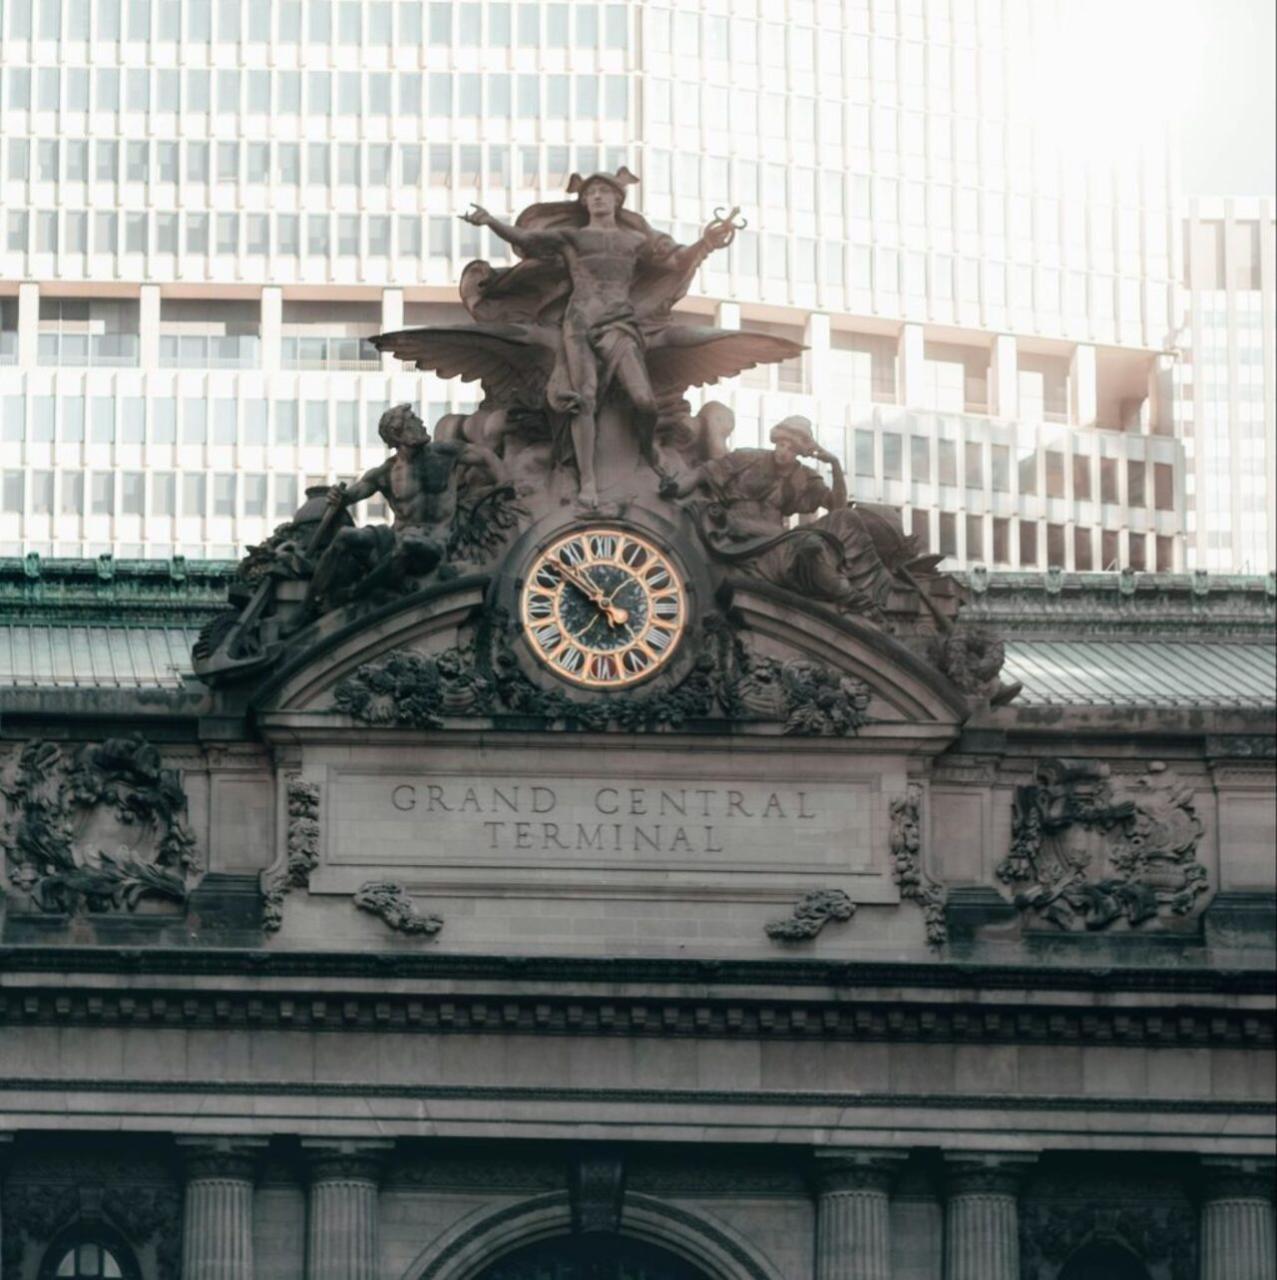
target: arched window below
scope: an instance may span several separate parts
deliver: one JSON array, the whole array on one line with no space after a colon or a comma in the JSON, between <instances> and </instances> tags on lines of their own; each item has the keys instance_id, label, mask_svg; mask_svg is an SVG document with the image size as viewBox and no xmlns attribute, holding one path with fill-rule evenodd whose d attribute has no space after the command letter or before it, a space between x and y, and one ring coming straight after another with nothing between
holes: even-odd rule
<instances>
[{"instance_id":1,"label":"arched window below","mask_svg":"<svg viewBox=\"0 0 1277 1280\"><path fill-rule=\"evenodd\" d=\"M480 1274L480 1280L707 1280L703 1272L675 1255L645 1243L614 1236L588 1236L548 1240L520 1249L492 1264Z\"/></svg>"},{"instance_id":2,"label":"arched window below","mask_svg":"<svg viewBox=\"0 0 1277 1280\"><path fill-rule=\"evenodd\" d=\"M1070 1258L1059 1276L1059 1280L1150 1280L1148 1271L1132 1253L1119 1245L1106 1243L1093 1243L1083 1247Z\"/></svg>"},{"instance_id":3,"label":"arched window below","mask_svg":"<svg viewBox=\"0 0 1277 1280\"><path fill-rule=\"evenodd\" d=\"M107 1230L82 1230L63 1234L47 1252L40 1273L40 1280L139 1280L139 1269L131 1252L117 1233Z\"/></svg>"}]
</instances>

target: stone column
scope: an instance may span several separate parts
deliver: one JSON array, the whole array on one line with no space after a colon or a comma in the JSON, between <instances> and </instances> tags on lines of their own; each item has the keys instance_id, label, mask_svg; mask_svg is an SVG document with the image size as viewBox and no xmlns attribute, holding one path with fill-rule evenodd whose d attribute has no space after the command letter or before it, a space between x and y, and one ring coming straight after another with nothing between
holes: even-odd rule
<instances>
[{"instance_id":1,"label":"stone column","mask_svg":"<svg viewBox=\"0 0 1277 1280\"><path fill-rule=\"evenodd\" d=\"M948 1181L945 1241L945 1280L1019 1280L1020 1271L1017 1191L1022 1177L1035 1156L1009 1153L945 1153Z\"/></svg>"},{"instance_id":2,"label":"stone column","mask_svg":"<svg viewBox=\"0 0 1277 1280\"><path fill-rule=\"evenodd\" d=\"M817 1153L818 1178L816 1280L890 1280L889 1188L895 1172L908 1156L904 1152L869 1149L856 1151L821 1152Z\"/></svg>"},{"instance_id":3,"label":"stone column","mask_svg":"<svg viewBox=\"0 0 1277 1280\"><path fill-rule=\"evenodd\" d=\"M303 1140L302 1147L310 1162L311 1178L308 1204L306 1280L377 1280L379 1262L377 1185L382 1159L393 1143L374 1140Z\"/></svg>"},{"instance_id":4,"label":"stone column","mask_svg":"<svg viewBox=\"0 0 1277 1280\"><path fill-rule=\"evenodd\" d=\"M255 1160L266 1141L222 1138L178 1138L178 1145L186 1157L182 1280L253 1280L253 1189Z\"/></svg>"},{"instance_id":5,"label":"stone column","mask_svg":"<svg viewBox=\"0 0 1277 1280\"><path fill-rule=\"evenodd\" d=\"M0 1134L0 1192L2 1192L5 1176L9 1144L13 1141L13 1134ZM4 1225L2 1217L0 1217L0 1258L3 1258L4 1238ZM0 1193L0 1203L4 1197ZM0 1212L2 1212L2 1205L0 1205Z\"/></svg>"},{"instance_id":6,"label":"stone column","mask_svg":"<svg viewBox=\"0 0 1277 1280\"><path fill-rule=\"evenodd\" d=\"M1272 1159L1210 1158L1203 1160L1206 1181L1201 1224L1201 1280L1233 1280L1244 1276L1249 1280L1277 1280L1277 1245L1275 1241L1273 1212L1275 1163Z\"/></svg>"}]
</instances>

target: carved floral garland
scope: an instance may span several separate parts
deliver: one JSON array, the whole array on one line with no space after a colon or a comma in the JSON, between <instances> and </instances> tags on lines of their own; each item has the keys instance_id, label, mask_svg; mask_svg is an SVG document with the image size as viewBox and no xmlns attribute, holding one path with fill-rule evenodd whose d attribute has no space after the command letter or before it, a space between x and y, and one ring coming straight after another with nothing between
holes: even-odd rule
<instances>
[{"instance_id":1,"label":"carved floral garland","mask_svg":"<svg viewBox=\"0 0 1277 1280\"><path fill-rule=\"evenodd\" d=\"M263 910L263 928L271 933L281 927L284 898L291 889L308 887L311 872L318 866L320 854L320 784L293 778L288 782L287 793L288 815L286 862L282 869L262 873Z\"/></svg>"},{"instance_id":2,"label":"carved floral garland","mask_svg":"<svg viewBox=\"0 0 1277 1280\"><path fill-rule=\"evenodd\" d=\"M928 943L940 947L948 940L945 913L946 894L943 887L932 882L926 877L921 864L921 787L910 783L905 796L892 800L890 806L890 844L893 862L893 878L899 887L902 899L916 903L923 911Z\"/></svg>"},{"instance_id":3,"label":"carved floral garland","mask_svg":"<svg viewBox=\"0 0 1277 1280\"><path fill-rule=\"evenodd\" d=\"M849 921L857 909L856 905L843 890L820 889L808 892L797 902L790 917L772 921L765 926L765 931L772 939L785 942L802 941L817 937L829 921Z\"/></svg>"},{"instance_id":4,"label":"carved floral garland","mask_svg":"<svg viewBox=\"0 0 1277 1280\"><path fill-rule=\"evenodd\" d=\"M688 676L677 687L645 696L611 696L583 704L557 690L540 688L523 673L511 647L508 629L498 624L492 644L451 648L436 656L400 649L359 667L338 684L333 695L336 709L363 723L421 729L440 729L446 719L505 714L535 717L553 727L599 731L614 729L625 732L681 729L691 721L715 718L780 720L785 734L812 736L854 735L868 720L870 689L863 683L810 660L752 656L720 620L707 626L706 644Z\"/></svg>"}]
</instances>

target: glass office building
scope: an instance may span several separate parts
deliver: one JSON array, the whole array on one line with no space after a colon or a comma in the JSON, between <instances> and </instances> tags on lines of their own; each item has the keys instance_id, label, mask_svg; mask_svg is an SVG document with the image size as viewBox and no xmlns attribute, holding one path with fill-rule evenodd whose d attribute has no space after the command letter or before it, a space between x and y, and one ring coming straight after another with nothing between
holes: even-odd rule
<instances>
[{"instance_id":1,"label":"glass office building","mask_svg":"<svg viewBox=\"0 0 1277 1280\"><path fill-rule=\"evenodd\" d=\"M1187 313L1180 339L1183 349L1178 400L1187 460L1187 529L1189 552L1196 566L1213 571L1267 572L1277 567L1277 514L1273 476L1277 469L1277 376L1274 359L1274 200L1193 200L1184 224L1184 279Z\"/></svg>"},{"instance_id":2,"label":"glass office building","mask_svg":"<svg viewBox=\"0 0 1277 1280\"><path fill-rule=\"evenodd\" d=\"M758 444L772 420L803 412L843 457L857 498L890 504L955 565L1190 568L1185 450L1175 409L1183 247L1174 172L1161 145L1104 167L1049 143L1016 113L1017 53L1031 7L1012 0L680 0L680 4L418 0L0 0L0 405L3 448L0 554L229 557L293 511L307 485L355 474L384 455L374 427L384 405L411 398L436 416L474 394L378 357L364 339L382 330L457 315L455 279L471 257L504 261L505 246L455 216L475 199L500 215L561 194L569 173L628 163L642 178L634 203L658 226L690 240L716 207L740 205L750 225L706 264L682 310L803 340L804 357L705 390L736 408L736 444Z\"/></svg>"}]
</instances>

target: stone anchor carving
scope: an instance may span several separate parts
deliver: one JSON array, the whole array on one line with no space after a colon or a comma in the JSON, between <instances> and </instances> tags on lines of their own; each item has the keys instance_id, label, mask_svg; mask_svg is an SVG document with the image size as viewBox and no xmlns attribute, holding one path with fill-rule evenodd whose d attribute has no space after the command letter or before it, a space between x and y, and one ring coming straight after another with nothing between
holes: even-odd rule
<instances>
[{"instance_id":1,"label":"stone anchor carving","mask_svg":"<svg viewBox=\"0 0 1277 1280\"><path fill-rule=\"evenodd\" d=\"M1194 855L1204 828L1193 806L1193 792L1160 762L1153 762L1133 786L1116 788L1105 765L1094 761L1052 759L1039 764L1035 784L1018 788L1014 799L1011 852L998 868L998 878L1017 889L1016 904L1063 928L1103 929L1121 918L1136 926L1162 914L1187 914L1207 887L1207 872Z\"/></svg>"},{"instance_id":2,"label":"stone anchor carving","mask_svg":"<svg viewBox=\"0 0 1277 1280\"><path fill-rule=\"evenodd\" d=\"M178 772L163 768L158 750L137 735L84 746L69 755L58 744L36 740L24 746L10 778L0 785L6 801L6 815L1 833L10 884L27 894L39 911L62 913L134 909L144 896L184 902L191 878L200 870L194 838L186 824L186 799Z\"/></svg>"}]
</instances>

